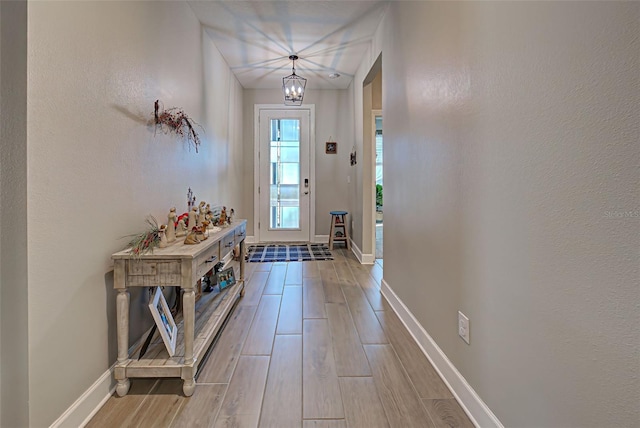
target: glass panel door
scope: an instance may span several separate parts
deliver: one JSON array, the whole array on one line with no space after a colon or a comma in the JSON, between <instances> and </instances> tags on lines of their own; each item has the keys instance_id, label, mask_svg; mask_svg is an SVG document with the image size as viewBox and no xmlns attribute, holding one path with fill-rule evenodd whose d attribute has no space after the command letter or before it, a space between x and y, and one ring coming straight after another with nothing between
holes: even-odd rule
<instances>
[{"instance_id":1,"label":"glass panel door","mask_svg":"<svg viewBox=\"0 0 640 428\"><path fill-rule=\"evenodd\" d=\"M259 181L257 191L257 232L255 236L259 242L276 242L311 241L311 224L312 178L310 174L310 137L311 133L310 118L310 110L304 109L283 110L279 109L259 109Z\"/></svg>"},{"instance_id":2,"label":"glass panel door","mask_svg":"<svg viewBox=\"0 0 640 428\"><path fill-rule=\"evenodd\" d=\"M300 229L300 119L270 119L270 214L269 229Z\"/></svg>"}]
</instances>

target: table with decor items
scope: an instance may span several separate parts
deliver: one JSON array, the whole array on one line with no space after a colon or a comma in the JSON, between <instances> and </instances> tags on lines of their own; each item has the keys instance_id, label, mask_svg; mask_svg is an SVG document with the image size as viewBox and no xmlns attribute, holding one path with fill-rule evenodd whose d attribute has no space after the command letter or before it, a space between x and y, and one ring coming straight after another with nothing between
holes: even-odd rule
<instances>
[{"instance_id":1,"label":"table with decor items","mask_svg":"<svg viewBox=\"0 0 640 428\"><path fill-rule=\"evenodd\" d=\"M183 381L183 391L186 396L191 396L195 389L195 374L214 338L235 306L236 300L244 294L244 277L246 220L235 220L230 225L215 233L211 233L207 239L196 245L185 245L181 238L164 248L156 248L150 253L135 257L127 249L111 255L114 262L114 287L117 291L116 302L118 355L114 376L117 382L116 391L119 396L125 396L129 390L131 377L180 377ZM151 342L141 358L140 354L146 334L129 349L129 317L130 304L129 287L151 287L168 286L179 287L182 291L182 312L175 320L178 327L176 350L173 356L169 356L161 337ZM225 259L239 244L239 270L236 283L215 295L211 294L200 299L196 306L196 287L201 278L219 262Z\"/></svg>"}]
</instances>

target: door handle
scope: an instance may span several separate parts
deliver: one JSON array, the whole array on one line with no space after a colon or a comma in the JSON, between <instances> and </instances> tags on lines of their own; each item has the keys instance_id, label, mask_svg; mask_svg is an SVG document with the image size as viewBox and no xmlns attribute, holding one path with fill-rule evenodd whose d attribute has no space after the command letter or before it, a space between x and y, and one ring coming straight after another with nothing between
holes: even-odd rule
<instances>
[{"instance_id":1,"label":"door handle","mask_svg":"<svg viewBox=\"0 0 640 428\"><path fill-rule=\"evenodd\" d=\"M304 195L308 195L309 193L309 180L310 179L306 178L304 180L304 185L305 189L307 189L304 193Z\"/></svg>"}]
</instances>

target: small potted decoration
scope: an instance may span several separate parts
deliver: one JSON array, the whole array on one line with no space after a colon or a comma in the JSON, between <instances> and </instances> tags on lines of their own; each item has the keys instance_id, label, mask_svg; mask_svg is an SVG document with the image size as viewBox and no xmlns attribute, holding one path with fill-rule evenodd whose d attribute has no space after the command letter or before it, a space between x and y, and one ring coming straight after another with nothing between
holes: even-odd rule
<instances>
[{"instance_id":1,"label":"small potted decoration","mask_svg":"<svg viewBox=\"0 0 640 428\"><path fill-rule=\"evenodd\" d=\"M161 240L161 230L154 216L149 215L146 220L149 229L137 235L130 235L132 238L127 245L130 249L130 253L136 257L139 257L148 252L153 252L154 248L159 247Z\"/></svg>"}]
</instances>

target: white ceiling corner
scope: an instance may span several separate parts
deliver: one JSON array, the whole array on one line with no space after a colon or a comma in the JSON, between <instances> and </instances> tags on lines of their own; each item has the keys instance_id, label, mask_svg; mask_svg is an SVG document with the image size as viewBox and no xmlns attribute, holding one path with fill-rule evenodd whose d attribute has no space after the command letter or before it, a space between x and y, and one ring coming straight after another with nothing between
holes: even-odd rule
<instances>
[{"instance_id":1,"label":"white ceiling corner","mask_svg":"<svg viewBox=\"0 0 640 428\"><path fill-rule=\"evenodd\" d=\"M291 74L292 62L287 58L292 54L296 54L301 58L296 63L296 73L308 79L307 89L347 89L356 71L384 13L387 1L369 0L350 1L332 0L262 1L233 1L189 1L190 6L244 88L279 89L282 85L282 77ZM329 78L329 73L338 73L342 76L334 80Z\"/></svg>"}]
</instances>

